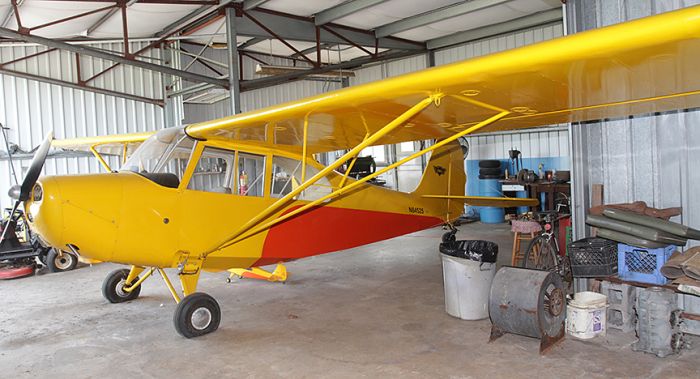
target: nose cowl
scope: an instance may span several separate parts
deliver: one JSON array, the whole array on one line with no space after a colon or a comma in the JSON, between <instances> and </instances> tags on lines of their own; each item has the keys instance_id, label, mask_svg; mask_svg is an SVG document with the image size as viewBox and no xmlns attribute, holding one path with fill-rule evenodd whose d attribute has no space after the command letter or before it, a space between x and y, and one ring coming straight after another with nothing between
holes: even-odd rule
<instances>
[{"instance_id":1,"label":"nose cowl","mask_svg":"<svg viewBox=\"0 0 700 379\"><path fill-rule=\"evenodd\" d=\"M49 246L65 249L65 244L62 239L63 229L63 224L62 199L59 187L53 177L46 177L36 184L42 191L42 196L38 198L31 197L25 201L25 213L29 221L33 231L39 235Z\"/></svg>"},{"instance_id":2,"label":"nose cowl","mask_svg":"<svg viewBox=\"0 0 700 379\"><path fill-rule=\"evenodd\" d=\"M68 245L76 246L80 254L88 258L105 261L112 257L117 236L118 224L123 194L123 188L116 175L110 174L48 177L42 179L41 184L43 192L41 201L29 200L28 210L33 220L32 225L45 241L55 247L64 248Z\"/></svg>"}]
</instances>

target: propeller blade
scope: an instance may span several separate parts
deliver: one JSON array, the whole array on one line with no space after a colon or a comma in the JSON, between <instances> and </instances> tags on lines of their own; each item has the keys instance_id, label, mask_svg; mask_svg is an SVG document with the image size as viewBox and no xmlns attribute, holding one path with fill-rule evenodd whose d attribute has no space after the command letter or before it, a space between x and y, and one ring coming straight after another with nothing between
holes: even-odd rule
<instances>
[{"instance_id":1,"label":"propeller blade","mask_svg":"<svg viewBox=\"0 0 700 379\"><path fill-rule=\"evenodd\" d=\"M0 245L4 242L7 231L14 215L21 201L17 200L14 205L8 219L3 228L2 234L0 237Z\"/></svg>"},{"instance_id":2,"label":"propeller blade","mask_svg":"<svg viewBox=\"0 0 700 379\"><path fill-rule=\"evenodd\" d=\"M50 132L46 137L35 153L29 169L21 185L21 188L19 196L19 201L25 201L29 199L32 190L41 173L42 169L50 148L53 137L53 132Z\"/></svg>"}]
</instances>

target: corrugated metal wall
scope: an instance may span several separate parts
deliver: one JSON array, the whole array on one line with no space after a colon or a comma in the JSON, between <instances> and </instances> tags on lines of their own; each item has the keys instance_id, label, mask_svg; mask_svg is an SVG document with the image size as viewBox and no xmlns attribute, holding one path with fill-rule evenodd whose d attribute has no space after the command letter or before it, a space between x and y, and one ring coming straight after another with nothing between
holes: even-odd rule
<instances>
[{"instance_id":1,"label":"corrugated metal wall","mask_svg":"<svg viewBox=\"0 0 700 379\"><path fill-rule=\"evenodd\" d=\"M30 151L39 144L50 130L54 131L56 138L66 138L156 130L164 126L163 108L156 105L52 85L0 74L0 122L8 128L10 142L18 145L21 150ZM129 66L117 66L90 84L94 86L154 98L163 98L163 88L159 74ZM75 56L67 52L54 51L37 57L18 62L8 68L63 80L76 80ZM48 159L44 170L45 174L89 173L103 170L94 157L64 157ZM7 194L9 187L14 184L7 158L0 158L0 207L7 207L11 204ZM44 47L18 45L0 47L0 61L5 62L44 50ZM111 66L112 62L81 56L82 79L86 78L103 69ZM15 161L16 173L21 177L29 164L28 159ZM97 48L120 51L123 44L96 44ZM131 52L143 47L145 43L132 43ZM150 58L159 59L159 50L150 50ZM5 156L4 143L0 143L1 157Z\"/></svg>"},{"instance_id":2,"label":"corrugated metal wall","mask_svg":"<svg viewBox=\"0 0 700 379\"><path fill-rule=\"evenodd\" d=\"M577 237L583 237L587 231L585 224L585 212L590 206L590 189L592 184L604 184L604 199L607 204L642 200L655 207L683 206L683 215L675 220L694 227L700 227L700 196L694 189L700 187L700 175L692 162L700 148L700 112L692 111L585 124L572 126L574 158L574 183L575 223ZM567 3L567 19L569 32L578 32L681 8L700 4L700 0L643 0L635 1L613 0L597 0L593 1L571 0Z\"/></svg>"}]
</instances>

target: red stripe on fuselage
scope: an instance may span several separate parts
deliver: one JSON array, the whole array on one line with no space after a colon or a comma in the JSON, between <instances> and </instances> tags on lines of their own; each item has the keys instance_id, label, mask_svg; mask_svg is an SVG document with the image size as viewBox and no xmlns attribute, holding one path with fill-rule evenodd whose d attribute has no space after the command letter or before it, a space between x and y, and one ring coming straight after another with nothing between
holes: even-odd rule
<instances>
[{"instance_id":1,"label":"red stripe on fuselage","mask_svg":"<svg viewBox=\"0 0 700 379\"><path fill-rule=\"evenodd\" d=\"M436 217L330 207L322 206L296 216L271 228L265 240L261 259L253 266L259 266L331 252L355 247L414 232L436 226L443 223L442 219ZM289 212L298 207L287 210Z\"/></svg>"}]
</instances>

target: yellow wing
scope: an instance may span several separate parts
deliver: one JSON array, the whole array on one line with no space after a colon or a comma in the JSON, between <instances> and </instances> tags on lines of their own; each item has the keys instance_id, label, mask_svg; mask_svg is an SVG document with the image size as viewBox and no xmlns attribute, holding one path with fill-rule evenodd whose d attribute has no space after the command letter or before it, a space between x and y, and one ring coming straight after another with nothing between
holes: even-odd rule
<instances>
[{"instance_id":1,"label":"yellow wing","mask_svg":"<svg viewBox=\"0 0 700 379\"><path fill-rule=\"evenodd\" d=\"M511 112L501 120L484 128L480 132L525 128L567 122L575 122L700 107L700 71L696 68L700 59L700 5L677 11L573 35L546 42L320 95L226 118L190 125L186 130L191 136L206 139L234 139L259 143L301 146L307 122L308 151L312 153L352 148L368 135L375 132L412 106L431 96L443 97L409 120L404 127L396 129L372 144L377 145L424 139L444 138L490 117L502 110Z\"/></svg>"},{"instance_id":2,"label":"yellow wing","mask_svg":"<svg viewBox=\"0 0 700 379\"><path fill-rule=\"evenodd\" d=\"M52 147L65 150L80 151L91 152L94 148L99 154L108 155L121 155L126 152L127 157L132 152L144 141L155 132L144 132L137 133L91 137L57 140L52 141Z\"/></svg>"}]
</instances>

